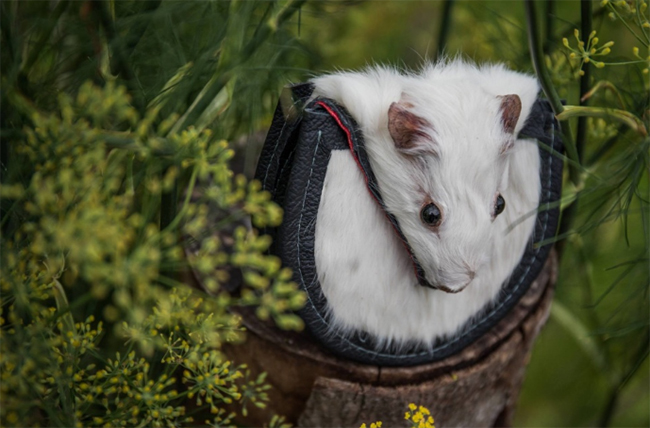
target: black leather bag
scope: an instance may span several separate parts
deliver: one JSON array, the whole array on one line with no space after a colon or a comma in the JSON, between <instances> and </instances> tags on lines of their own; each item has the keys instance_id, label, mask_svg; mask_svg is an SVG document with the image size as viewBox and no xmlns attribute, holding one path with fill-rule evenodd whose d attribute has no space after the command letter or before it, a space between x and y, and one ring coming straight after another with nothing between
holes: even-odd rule
<instances>
[{"instance_id":1,"label":"black leather bag","mask_svg":"<svg viewBox=\"0 0 650 428\"><path fill-rule=\"evenodd\" d=\"M271 252L279 256L285 265L292 268L295 280L308 295L307 304L299 313L312 335L326 347L337 355L367 364L391 366L408 366L441 360L460 351L485 333L508 313L526 292L543 267L552 245L529 246L498 299L482 312L482 316L464 329L462 334L438 343L432 348L402 348L399 352L377 351L372 345L374 341L371 335L360 330L348 336L333 334L328 327L325 298L318 281L314 255L315 238L314 233L323 184L331 152L335 150L350 150L365 174L369 189L377 201L382 204L381 194L375 182L365 151L363 137L354 120L345 109L329 99L317 98L309 101L313 88L309 83L288 87L282 95L260 156L255 177L285 211L282 226L262 231L273 238ZM559 126L547 101L539 99L535 104L520 136L539 140L541 189L540 204L534 234L539 243L555 236L560 209L554 203L561 197L563 147L559 134ZM411 253L418 278L422 279L421 268ZM401 235L398 223L387 213L397 232Z\"/></svg>"}]
</instances>

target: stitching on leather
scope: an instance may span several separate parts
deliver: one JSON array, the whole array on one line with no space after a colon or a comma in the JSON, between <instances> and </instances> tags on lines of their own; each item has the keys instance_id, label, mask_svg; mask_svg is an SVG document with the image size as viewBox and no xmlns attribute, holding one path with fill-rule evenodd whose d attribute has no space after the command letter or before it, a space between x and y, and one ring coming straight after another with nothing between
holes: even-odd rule
<instances>
[{"instance_id":1,"label":"stitching on leather","mask_svg":"<svg viewBox=\"0 0 650 428\"><path fill-rule=\"evenodd\" d=\"M279 168L277 177L281 177L283 176L286 167L289 165L293 158L292 157L296 150L298 146L298 144L296 144L289 154L283 165ZM277 178L276 179L276 184L277 182Z\"/></svg>"},{"instance_id":2,"label":"stitching on leather","mask_svg":"<svg viewBox=\"0 0 650 428\"><path fill-rule=\"evenodd\" d=\"M519 281L510 292L510 295L488 313L485 317L458 336L443 345L433 348L430 350L417 353L397 355L389 354L364 348L350 341L348 337L341 335L331 328L328 332L339 338L345 343L363 354L382 357L389 360L399 360L424 356L432 356L449 347L464 338L470 333L490 320L495 314L501 308L512 299L512 295L517 291L536 260L537 260L542 247L538 247L535 251L528 264L526 271L522 274ZM322 131L319 129L317 143L313 154L309 177L303 197L302 207L298 225L298 243L297 247L298 263L298 269L302 283L305 284L301 262L301 256L300 235L305 203L310 186L313 169ZM551 177L553 158L552 154L549 154L547 165L548 176L547 183L546 202L548 205L551 194ZM309 291L307 291L308 300L313 310L327 327L331 325L316 308L311 298ZM544 236L550 216L550 212L545 210L542 237ZM552 123L553 131L551 135L551 142L550 147L553 152L553 147L555 139L555 121L553 116ZM316 277L317 282L317 273L315 273Z\"/></svg>"},{"instance_id":3,"label":"stitching on leather","mask_svg":"<svg viewBox=\"0 0 650 428\"><path fill-rule=\"evenodd\" d=\"M308 301L314 311L322 321L324 323L329 326L327 321L316 308L311 298L311 294L307 289L307 284L305 281L303 274L301 260L301 230L304 211L305 204L311 181L316 155L320 142L322 132L319 128L318 133L317 143L315 147L310 168L310 171L303 198L300 215L298 223L297 246L298 270L302 284L305 284L305 287ZM345 340L346 339L340 336L339 337ZM316 276L316 283L317 281L317 274Z\"/></svg>"},{"instance_id":4,"label":"stitching on leather","mask_svg":"<svg viewBox=\"0 0 650 428\"><path fill-rule=\"evenodd\" d=\"M280 143L282 136L287 125L288 121L284 118L282 127L271 154L271 157L267 166L263 182L262 183L262 190L266 190L267 180L270 169L277 151L278 146Z\"/></svg>"}]
</instances>

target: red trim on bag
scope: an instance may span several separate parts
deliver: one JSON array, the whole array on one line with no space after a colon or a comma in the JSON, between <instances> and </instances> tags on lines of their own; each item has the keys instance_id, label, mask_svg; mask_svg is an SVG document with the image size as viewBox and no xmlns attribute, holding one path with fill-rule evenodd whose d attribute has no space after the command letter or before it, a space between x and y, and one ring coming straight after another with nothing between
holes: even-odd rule
<instances>
[{"instance_id":1,"label":"red trim on bag","mask_svg":"<svg viewBox=\"0 0 650 428\"><path fill-rule=\"evenodd\" d=\"M339 126L345 133L347 137L348 145L350 149L352 155L363 175L367 186L368 186L368 178L364 172L363 168L354 150L353 145L352 139L350 131L341 121L337 114L326 104L324 102L318 101L316 104L324 108L335 120ZM370 192L374 199L379 203L374 194Z\"/></svg>"},{"instance_id":2,"label":"red trim on bag","mask_svg":"<svg viewBox=\"0 0 650 428\"><path fill-rule=\"evenodd\" d=\"M368 191L372 197L381 208L395 232L398 236L400 241L411 258L415 275L419 282L420 277L419 275L414 256L410 247L401 237L401 233L393 222L389 218L382 204L370 189L368 178L354 150L351 133L349 129L342 123L337 113L332 110L328 105L321 101L317 101L316 104L324 108L334 119L347 136L348 144L351 153L364 178ZM425 282L426 278L424 278Z\"/></svg>"}]
</instances>

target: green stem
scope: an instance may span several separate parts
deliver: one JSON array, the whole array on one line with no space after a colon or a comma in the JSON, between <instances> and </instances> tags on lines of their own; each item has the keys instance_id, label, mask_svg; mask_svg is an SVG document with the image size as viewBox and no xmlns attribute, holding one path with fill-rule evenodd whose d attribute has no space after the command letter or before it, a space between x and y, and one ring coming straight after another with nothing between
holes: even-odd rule
<instances>
[{"instance_id":1,"label":"green stem","mask_svg":"<svg viewBox=\"0 0 650 428\"><path fill-rule=\"evenodd\" d=\"M546 65L539 38L539 32L537 28L537 22L536 11L534 0L525 0L525 9L528 28L528 38L532 61L535 70L539 78L543 90L557 118L565 110L557 93L554 87ZM573 139L573 134L571 130L570 123L567 121L561 125L561 131L566 152L572 163L569 163L569 178L576 188L581 188L582 184L582 177L580 168L575 166L580 164L580 156ZM565 241L558 237L567 235L567 231L571 229L574 220L576 209L576 205L574 200L562 213L556 246L560 257L564 249Z\"/></svg>"},{"instance_id":2,"label":"green stem","mask_svg":"<svg viewBox=\"0 0 650 428\"><path fill-rule=\"evenodd\" d=\"M171 129L168 135L172 135L177 133L196 123L203 113L231 78L232 73L228 72L221 74L217 71L211 78L186 112L174 125Z\"/></svg>"},{"instance_id":3,"label":"green stem","mask_svg":"<svg viewBox=\"0 0 650 428\"><path fill-rule=\"evenodd\" d=\"M545 34L544 53L548 55L554 42L553 32L554 34L554 22L555 8L556 4L555 0L547 0L545 3L546 8L545 15Z\"/></svg>"},{"instance_id":4,"label":"green stem","mask_svg":"<svg viewBox=\"0 0 650 428\"><path fill-rule=\"evenodd\" d=\"M614 379L607 359L599 343L595 341L589 330L576 315L560 302L555 301L552 306L550 313L550 317L562 327L571 337L576 343L580 349L594 366L597 369L602 373L611 375L607 380L610 385L614 385Z\"/></svg>"},{"instance_id":5,"label":"green stem","mask_svg":"<svg viewBox=\"0 0 650 428\"><path fill-rule=\"evenodd\" d=\"M592 0L581 0L580 4L581 8L581 31L584 38L589 37L592 31ZM587 132L586 125L587 117L583 116L578 117L576 140L576 149L578 157L578 161L582 162L585 141ZM587 100L583 100L583 96L589 91L591 74L591 63L583 63L583 73L580 79L580 106L586 106Z\"/></svg>"},{"instance_id":6,"label":"green stem","mask_svg":"<svg viewBox=\"0 0 650 428\"><path fill-rule=\"evenodd\" d=\"M109 8L108 2L104 0L97 6L101 24L104 28L112 53L111 70L115 70L121 79L123 80L133 97L133 104L139 112L144 112L146 106L142 99L139 89L135 84L135 75L129 64L121 46Z\"/></svg>"},{"instance_id":7,"label":"green stem","mask_svg":"<svg viewBox=\"0 0 650 428\"><path fill-rule=\"evenodd\" d=\"M596 162L600 160L619 140L621 135L625 130L626 126L622 123L617 129L615 134L602 144L600 148L594 153L591 156L587 161L587 165L591 166L596 164Z\"/></svg>"},{"instance_id":8,"label":"green stem","mask_svg":"<svg viewBox=\"0 0 650 428\"><path fill-rule=\"evenodd\" d=\"M572 36L575 29L575 25L569 22L569 26L568 26L562 31L561 36L559 39L563 38L567 38ZM603 16L607 10L607 7L602 7L592 13L592 20L595 18L599 18Z\"/></svg>"},{"instance_id":9,"label":"green stem","mask_svg":"<svg viewBox=\"0 0 650 428\"><path fill-rule=\"evenodd\" d=\"M623 19L614 6L610 4L608 5L618 18L618 19L640 43L647 47L649 46L649 43L641 38L629 25L626 21L627 20Z\"/></svg>"},{"instance_id":10,"label":"green stem","mask_svg":"<svg viewBox=\"0 0 650 428\"><path fill-rule=\"evenodd\" d=\"M650 346L647 333L646 338L636 354L636 357L633 365L624 376L621 377L618 383L611 391L604 410L599 422L598 426L603 427L609 426L614 415L620 394L627 383L633 376L648 356L649 354L649 344Z\"/></svg>"},{"instance_id":11,"label":"green stem","mask_svg":"<svg viewBox=\"0 0 650 428\"><path fill-rule=\"evenodd\" d=\"M577 193L575 198L565 209L562 213L559 230L560 235L570 230L573 225L574 219L578 211L580 193ZM578 116L576 140L576 152L577 160L581 165L583 157L585 141L587 133L587 121L585 116ZM592 0L581 0L581 30L584 38L588 37L591 33L592 29L592 9L591 4ZM586 105L587 99L583 100L583 96L588 92L591 73L591 67L589 63L583 63L583 73L580 78L580 105ZM578 189L583 180L581 175L577 175L578 182L572 180ZM558 251L561 253L564 247L564 241L559 246ZM574 169L570 169L575 178L577 173ZM561 116L557 115L558 119Z\"/></svg>"},{"instance_id":12,"label":"green stem","mask_svg":"<svg viewBox=\"0 0 650 428\"><path fill-rule=\"evenodd\" d=\"M626 105L621 95L614 85L610 81L601 80L592 87L587 93L583 93L580 100L582 106L584 101L585 101L592 97L595 93L601 89L606 89L612 92L617 98L619 103L622 110L628 110Z\"/></svg>"},{"instance_id":13,"label":"green stem","mask_svg":"<svg viewBox=\"0 0 650 428\"><path fill-rule=\"evenodd\" d=\"M641 6L640 2L636 2L636 16L635 14L636 19L636 23L639 27L640 28L643 35L646 39L649 44L650 42L650 36L647 31L643 24L649 20L643 18L640 11Z\"/></svg>"},{"instance_id":14,"label":"green stem","mask_svg":"<svg viewBox=\"0 0 650 428\"><path fill-rule=\"evenodd\" d=\"M447 44L447 40L451 23L451 11L453 6L454 0L445 0L442 13L440 20L440 28L437 43L437 48L435 60L439 60L443 54Z\"/></svg>"},{"instance_id":15,"label":"green stem","mask_svg":"<svg viewBox=\"0 0 650 428\"><path fill-rule=\"evenodd\" d=\"M274 4L273 2L269 2L266 9L265 10L252 36L252 38L255 38L266 22L269 18L269 16L273 8Z\"/></svg>"},{"instance_id":16,"label":"green stem","mask_svg":"<svg viewBox=\"0 0 650 428\"><path fill-rule=\"evenodd\" d=\"M533 65L538 76L543 90L550 103L553 110L557 117L564 109L559 96L553 85L549 72L547 70L540 43L536 12L534 0L525 0L525 8L528 27L528 33L529 45ZM575 162L579 163L579 158L573 138L569 122L563 124L562 131L563 141L569 158ZM573 183L577 185L580 181L579 172L576 168L570 168L570 178Z\"/></svg>"},{"instance_id":17,"label":"green stem","mask_svg":"<svg viewBox=\"0 0 650 428\"><path fill-rule=\"evenodd\" d=\"M267 21L266 25L262 27L258 33L249 42L245 47L243 51L243 57L247 58L272 34L276 32L281 25L283 23L291 17L295 12L299 10L306 1L307 0L289 0L278 13Z\"/></svg>"},{"instance_id":18,"label":"green stem","mask_svg":"<svg viewBox=\"0 0 650 428\"><path fill-rule=\"evenodd\" d=\"M577 255L579 259L579 267L581 276L586 279L583 282L583 308L589 308L586 313L592 328L590 329L593 333L593 329L602 325L598 313L593 305L593 295L592 290L595 288L593 274L593 265L590 260L588 253L583 240L580 235L576 235L574 242L574 248L577 247ZM611 367L611 357L606 342L606 338L604 334L594 334L597 341L597 345L601 349L603 357L608 367Z\"/></svg>"},{"instance_id":19,"label":"green stem","mask_svg":"<svg viewBox=\"0 0 650 428\"><path fill-rule=\"evenodd\" d=\"M599 427L606 427L610 425L612 417L613 417L616 407L618 403L618 398L619 394L617 389L613 389L615 390L611 391L604 411L600 418Z\"/></svg>"},{"instance_id":20,"label":"green stem","mask_svg":"<svg viewBox=\"0 0 650 428\"><path fill-rule=\"evenodd\" d=\"M12 84L8 80L3 77L1 81L2 89L2 96L6 98L10 106L11 104L12 110L19 112L25 119L26 123L31 123L32 121L33 114L41 114L41 113L34 104L34 102L18 88L12 87Z\"/></svg>"},{"instance_id":21,"label":"green stem","mask_svg":"<svg viewBox=\"0 0 650 428\"><path fill-rule=\"evenodd\" d=\"M561 120L567 120L574 117L595 117L612 119L625 124L643 137L647 136L648 133L643 121L638 118L633 114L624 110L596 107L565 106L563 112L557 115L557 118Z\"/></svg>"},{"instance_id":22,"label":"green stem","mask_svg":"<svg viewBox=\"0 0 650 428\"><path fill-rule=\"evenodd\" d=\"M69 304L65 292L61 283L55 277L53 288L55 300L57 307L57 311L63 312L62 321L63 327L61 332L65 337L69 334L76 334L76 330L73 317L69 309ZM57 380L57 385L59 392L59 398L61 402L64 417L72 418L74 423L76 418L74 412L74 400L72 392L68 384L68 379L59 377ZM64 373L66 368L71 367L72 361L76 353L75 349L70 343L67 347L67 355L62 369Z\"/></svg>"},{"instance_id":23,"label":"green stem","mask_svg":"<svg viewBox=\"0 0 650 428\"><path fill-rule=\"evenodd\" d=\"M95 301L95 299L90 291L78 297L75 297L72 304L71 302L64 311L58 310L55 314L51 319L52 322L56 322L60 318L64 318L67 316L71 316L73 310L81 308L88 308L89 302Z\"/></svg>"},{"instance_id":24,"label":"green stem","mask_svg":"<svg viewBox=\"0 0 650 428\"><path fill-rule=\"evenodd\" d=\"M644 63L644 64L648 61L642 60L637 60L633 61L628 61L611 63L609 62L603 62L604 65L609 66L619 66L623 65L640 64Z\"/></svg>"},{"instance_id":25,"label":"green stem","mask_svg":"<svg viewBox=\"0 0 650 428\"><path fill-rule=\"evenodd\" d=\"M69 309L69 304L64 290L62 284L57 280L59 279L54 279L53 290L56 304L57 308L57 311L63 314L61 318L62 318L63 329L62 334L72 333L72 334L76 333L75 323L71 313Z\"/></svg>"}]
</instances>

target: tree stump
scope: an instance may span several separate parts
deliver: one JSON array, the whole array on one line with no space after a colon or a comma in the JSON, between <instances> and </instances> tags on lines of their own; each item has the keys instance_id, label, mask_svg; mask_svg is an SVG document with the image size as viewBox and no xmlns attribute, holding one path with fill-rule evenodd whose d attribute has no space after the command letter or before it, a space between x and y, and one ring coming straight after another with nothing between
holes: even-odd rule
<instances>
[{"instance_id":1,"label":"tree stump","mask_svg":"<svg viewBox=\"0 0 650 428\"><path fill-rule=\"evenodd\" d=\"M274 414L284 415L290 423L303 427L358 427L362 424L381 420L386 427L405 426L404 415L409 403L426 406L434 417L436 427L473 426L510 426L534 340L548 317L557 271L557 254L552 251L543 269L528 291L510 313L481 338L457 354L438 362L411 367L385 367L366 365L342 359L325 350L306 333L285 332L257 319L252 311L242 309L241 313L248 332L244 345L228 346L223 351L237 363L246 363L254 375L267 371L267 382L273 387L269 392L270 402L266 409L252 408L248 417L237 422L250 426L264 426Z\"/></svg>"}]
</instances>

